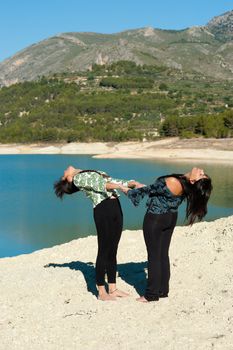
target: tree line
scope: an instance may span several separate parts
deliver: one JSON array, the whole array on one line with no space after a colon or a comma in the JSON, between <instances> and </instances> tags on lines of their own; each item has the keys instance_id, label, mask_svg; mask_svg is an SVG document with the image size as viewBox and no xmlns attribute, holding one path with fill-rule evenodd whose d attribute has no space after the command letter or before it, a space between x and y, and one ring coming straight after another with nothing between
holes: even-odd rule
<instances>
[{"instance_id":1,"label":"tree line","mask_svg":"<svg viewBox=\"0 0 233 350\"><path fill-rule=\"evenodd\" d=\"M170 116L166 118L160 127L160 132L161 136L177 136L185 138L197 137L200 136L210 138L222 138L233 137L233 110L215 115L204 115L188 117Z\"/></svg>"},{"instance_id":2,"label":"tree line","mask_svg":"<svg viewBox=\"0 0 233 350\"><path fill-rule=\"evenodd\" d=\"M158 137L174 136L187 137L232 137L232 111L233 103L230 82L215 82L199 80L199 77L186 77L181 73L166 67L146 66L137 66L134 62L120 61L120 62L102 66L94 65L91 72L58 73L50 77L41 77L37 81L20 83L0 89L0 142L41 142L103 141L152 140Z\"/></svg>"}]
</instances>

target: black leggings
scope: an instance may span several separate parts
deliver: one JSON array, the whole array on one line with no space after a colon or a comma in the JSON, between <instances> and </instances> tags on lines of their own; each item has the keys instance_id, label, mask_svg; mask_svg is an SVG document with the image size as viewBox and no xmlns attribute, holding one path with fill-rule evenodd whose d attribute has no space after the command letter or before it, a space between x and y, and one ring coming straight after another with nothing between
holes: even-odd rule
<instances>
[{"instance_id":1,"label":"black leggings","mask_svg":"<svg viewBox=\"0 0 233 350\"><path fill-rule=\"evenodd\" d=\"M177 213L168 212L164 214L158 214L146 213L144 218L143 229L144 237L147 249L148 257L148 275L147 286L146 291L144 297L149 301L158 300L160 293L167 294L169 291L170 267L169 257L168 253L172 235L177 219Z\"/></svg>"},{"instance_id":2,"label":"black leggings","mask_svg":"<svg viewBox=\"0 0 233 350\"><path fill-rule=\"evenodd\" d=\"M105 284L105 272L107 275L108 283L116 283L116 267L117 263L116 258L118 246L121 236L123 224L123 217L121 208L120 203L118 199L107 199L98 204L94 209L94 218L96 226L97 231L98 247L98 251L96 263L96 283L99 287Z\"/></svg>"}]
</instances>

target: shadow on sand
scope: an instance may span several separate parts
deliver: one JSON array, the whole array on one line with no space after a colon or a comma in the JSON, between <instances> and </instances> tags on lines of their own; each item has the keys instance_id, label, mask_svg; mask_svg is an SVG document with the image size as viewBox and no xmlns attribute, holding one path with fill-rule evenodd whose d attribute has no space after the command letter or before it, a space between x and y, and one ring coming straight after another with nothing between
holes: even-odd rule
<instances>
[{"instance_id":1,"label":"shadow on sand","mask_svg":"<svg viewBox=\"0 0 233 350\"><path fill-rule=\"evenodd\" d=\"M131 261L130 263L118 264L118 276L128 284L132 286L136 291L139 295L143 295L146 285L146 274L145 270L146 266L146 262L139 262L135 263ZM62 264L50 263L44 266L46 268L52 267L57 268L57 267L64 268L69 268L73 270L82 272L87 285L87 290L93 294L93 295L97 296L97 290L95 280L95 267L93 262L72 261L74 262L66 263Z\"/></svg>"}]
</instances>

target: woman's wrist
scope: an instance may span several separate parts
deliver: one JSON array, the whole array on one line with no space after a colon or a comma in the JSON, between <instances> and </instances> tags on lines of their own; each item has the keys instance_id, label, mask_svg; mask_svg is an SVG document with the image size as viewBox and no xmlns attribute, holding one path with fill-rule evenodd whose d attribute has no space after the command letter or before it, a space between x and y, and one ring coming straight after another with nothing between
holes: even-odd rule
<instances>
[{"instance_id":1,"label":"woman's wrist","mask_svg":"<svg viewBox=\"0 0 233 350\"><path fill-rule=\"evenodd\" d=\"M137 181L133 180L128 182L128 186L130 189L139 188L143 186L146 186Z\"/></svg>"},{"instance_id":2,"label":"woman's wrist","mask_svg":"<svg viewBox=\"0 0 233 350\"><path fill-rule=\"evenodd\" d=\"M130 189L131 188L121 185L119 185L118 189L120 190L126 194L127 194Z\"/></svg>"},{"instance_id":3,"label":"woman's wrist","mask_svg":"<svg viewBox=\"0 0 233 350\"><path fill-rule=\"evenodd\" d=\"M132 180L130 181L129 181L127 185L128 185L129 188L134 188L136 186L137 182L133 180Z\"/></svg>"}]
</instances>

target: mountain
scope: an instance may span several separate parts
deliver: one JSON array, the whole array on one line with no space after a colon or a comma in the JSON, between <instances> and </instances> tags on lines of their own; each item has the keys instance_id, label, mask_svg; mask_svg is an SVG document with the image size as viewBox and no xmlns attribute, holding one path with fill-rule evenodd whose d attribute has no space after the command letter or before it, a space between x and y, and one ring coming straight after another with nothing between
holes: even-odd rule
<instances>
[{"instance_id":1,"label":"mountain","mask_svg":"<svg viewBox=\"0 0 233 350\"><path fill-rule=\"evenodd\" d=\"M91 69L92 65L110 63L121 60L133 61L138 64L157 65L164 65L178 69L183 72L191 72L218 79L233 79L233 10L214 18L205 26L193 27L182 30L163 30L150 27L126 31L114 34L82 33L71 32L59 34L30 46L0 63L0 85L7 85L26 80L35 80L38 76L49 75L60 72L70 72Z\"/></svg>"},{"instance_id":2,"label":"mountain","mask_svg":"<svg viewBox=\"0 0 233 350\"><path fill-rule=\"evenodd\" d=\"M217 39L224 41L231 41L233 38L233 11L229 11L220 16L214 17L207 25L207 26L210 32L214 34Z\"/></svg>"}]
</instances>

